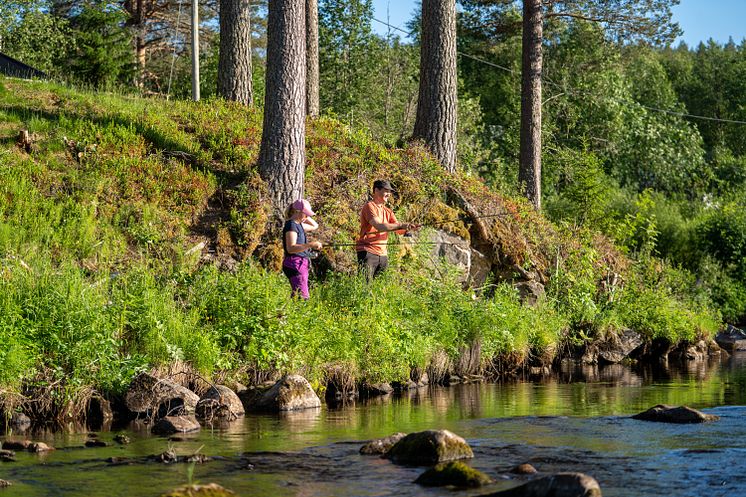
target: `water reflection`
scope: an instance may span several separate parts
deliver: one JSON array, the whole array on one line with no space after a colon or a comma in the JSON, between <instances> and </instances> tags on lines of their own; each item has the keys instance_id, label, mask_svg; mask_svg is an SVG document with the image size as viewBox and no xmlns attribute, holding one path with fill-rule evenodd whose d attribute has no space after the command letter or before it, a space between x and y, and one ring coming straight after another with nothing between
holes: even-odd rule
<instances>
[{"instance_id":1,"label":"water reflection","mask_svg":"<svg viewBox=\"0 0 746 497\"><path fill-rule=\"evenodd\" d=\"M361 441L401 431L447 428L467 438L475 449L473 465L501 481L491 491L513 483L502 479L510 466L529 461L542 472L574 470L592 472L602 483L605 495L722 495L713 490L718 475L707 470L707 462L720 462L722 467L736 467L746 476L746 464L738 451L746 450L746 408L720 407L712 411L722 416L721 422L700 426L670 426L631 421L627 416L661 403L703 408L746 405L746 352L723 362L692 361L677 368L643 367L626 365L584 366L565 364L560 372L535 383L516 381L413 389L402 395L361 400L341 406L268 415L249 414L245 418L205 427L198 433L167 439L150 435L151 423L136 420L127 427L131 445L85 449L86 431L81 428L65 432L36 430L28 434L9 434L2 439L29 437L49 443L60 450L46 455L44 469L37 455L19 453L17 463L3 465L3 478L22 483L13 488L14 496L80 495L84 488L87 495L157 495L192 478L200 482L215 481L244 495L271 496L280 495L338 496L355 495L446 496L451 491L425 490L411 484L420 470L394 466L384 460L357 455ZM186 466L138 463L133 466L112 467L105 462L108 457L142 458L170 449L182 455L197 452L222 458L189 470ZM746 492L746 477L734 477L730 475L722 488L736 494ZM681 472L693 467L702 480L695 483ZM111 442L116 433L101 431L99 439ZM148 489L141 489L141 481L149 481ZM460 495L489 493L481 490ZM676 487L687 480L689 487ZM99 482L93 489L89 481Z\"/></svg>"}]
</instances>

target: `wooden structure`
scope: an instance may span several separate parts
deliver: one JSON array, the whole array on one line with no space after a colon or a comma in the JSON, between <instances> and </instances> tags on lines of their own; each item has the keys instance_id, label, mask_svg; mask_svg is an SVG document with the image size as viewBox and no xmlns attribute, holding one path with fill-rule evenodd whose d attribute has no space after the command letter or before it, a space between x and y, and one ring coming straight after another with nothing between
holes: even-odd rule
<instances>
[{"instance_id":1,"label":"wooden structure","mask_svg":"<svg viewBox=\"0 0 746 497\"><path fill-rule=\"evenodd\" d=\"M7 76L28 79L36 78L39 79L47 79L47 75L43 72L38 70L0 52L0 74Z\"/></svg>"}]
</instances>

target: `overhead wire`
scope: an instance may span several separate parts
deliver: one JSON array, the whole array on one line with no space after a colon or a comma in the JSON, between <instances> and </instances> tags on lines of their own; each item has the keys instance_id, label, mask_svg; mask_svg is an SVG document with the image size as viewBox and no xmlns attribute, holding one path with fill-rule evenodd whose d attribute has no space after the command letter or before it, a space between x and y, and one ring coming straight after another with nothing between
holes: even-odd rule
<instances>
[{"instance_id":1,"label":"overhead wire","mask_svg":"<svg viewBox=\"0 0 746 497\"><path fill-rule=\"evenodd\" d=\"M637 103L638 106L647 110L653 111L684 118L696 119L733 124L746 124L746 121L730 119L718 118L687 113L669 109L664 109ZM486 60L461 51L457 51L458 55L504 71L516 75L517 71ZM580 92L576 90L568 89L543 77L543 81L550 85L563 90L568 94L575 96L581 96L594 95L589 92ZM415 32L407 31L397 26L392 25L379 19L372 17L373 20L390 28L410 36ZM606 96L600 96L600 98L609 101L625 103L624 101Z\"/></svg>"}]
</instances>

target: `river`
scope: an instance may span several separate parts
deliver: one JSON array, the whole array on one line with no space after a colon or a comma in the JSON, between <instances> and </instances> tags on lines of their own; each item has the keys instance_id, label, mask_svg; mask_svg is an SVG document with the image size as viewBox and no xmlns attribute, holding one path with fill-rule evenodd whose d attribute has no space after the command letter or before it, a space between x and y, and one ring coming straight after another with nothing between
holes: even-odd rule
<instances>
[{"instance_id":1,"label":"river","mask_svg":"<svg viewBox=\"0 0 746 497\"><path fill-rule=\"evenodd\" d=\"M616 365L603 368L568 369L540 382L516 381L424 388L399 397L374 399L339 408L296 412L280 416L251 415L218 429L206 429L176 441L150 435L147 426L134 423L124 429L98 432L98 439L112 443L109 447L83 448L90 432L35 432L25 437L51 444L59 450L45 454L16 453L17 462L0 462L0 479L10 480L14 486L0 490L0 496L155 496L185 483L218 483L242 496L474 496L508 488L527 479L508 472L514 466L528 461L542 474L563 471L582 471L598 479L605 496L729 496L746 494L746 356L735 356L726 361L677 369L641 370ZM363 441L397 432L412 432L427 429L448 429L467 439L476 454L469 464L493 477L495 483L481 489L457 491L443 488L425 488L412 483L424 468L396 466L383 459L357 454ZM696 425L676 425L634 421L628 416L660 403L691 406L721 417L718 422ZM145 462L145 458L170 449L183 456L197 452L217 458L203 464ZM125 433L133 442L123 446L111 442L118 433ZM106 462L111 457L129 458L132 463L117 465ZM6 434L1 440L24 438Z\"/></svg>"}]
</instances>

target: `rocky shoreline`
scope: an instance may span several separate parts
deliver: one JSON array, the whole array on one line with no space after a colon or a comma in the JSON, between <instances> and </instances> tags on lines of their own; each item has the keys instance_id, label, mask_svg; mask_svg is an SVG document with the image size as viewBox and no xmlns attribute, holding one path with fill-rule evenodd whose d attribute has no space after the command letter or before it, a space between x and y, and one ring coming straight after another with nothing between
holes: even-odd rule
<instances>
[{"instance_id":1,"label":"rocky shoreline","mask_svg":"<svg viewBox=\"0 0 746 497\"><path fill-rule=\"evenodd\" d=\"M582 347L565 347L564 358L558 353L536 357L521 363L511 362L510 358L498 358L487 367L479 363L479 343L463 349L458 360L449 361L446 368L434 358L426 369L412 368L408 380L402 381L372 383L357 380L340 366L328 367L325 372L326 383L320 387L321 398L303 376L267 374L270 379L258 384L248 386L235 382L229 386L211 383L187 371L164 374L140 373L131 383L123 398L109 397L106 393L92 392L77 419L65 419L93 429L144 417L154 423L153 430L165 433L187 432L199 429L200 424L234 420L248 412L276 412L320 407L323 401L333 407L359 399L401 394L407 391L426 387L431 384L445 386L463 383L503 380L513 378L540 380L568 367L599 368L617 364L663 366L678 364L689 365L730 357L725 348L738 339L735 332L744 333L732 327L717 336L717 341L703 338L693 343L670 344L662 340L645 341L639 333L627 330L598 339ZM20 434L32 426L51 426L54 420L35 417L34 409L26 409L23 401L10 408L0 402L0 427ZM189 415L190 423L168 423L162 420Z\"/></svg>"}]
</instances>

